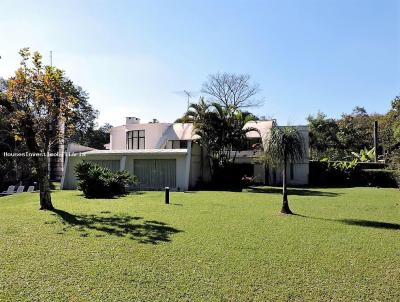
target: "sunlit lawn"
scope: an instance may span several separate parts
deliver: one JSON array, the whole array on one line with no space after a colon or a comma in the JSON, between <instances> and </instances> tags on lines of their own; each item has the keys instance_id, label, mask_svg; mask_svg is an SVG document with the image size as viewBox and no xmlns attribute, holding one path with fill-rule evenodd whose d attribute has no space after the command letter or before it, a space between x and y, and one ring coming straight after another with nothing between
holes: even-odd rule
<instances>
[{"instance_id":1,"label":"sunlit lawn","mask_svg":"<svg viewBox=\"0 0 400 302\"><path fill-rule=\"evenodd\" d=\"M171 193L171 205L163 204L163 192L147 192L112 200L85 200L78 191L56 191L52 196L57 213L38 211L38 195L29 193L0 198L0 301L293 301L400 301L400 190L369 188L292 190L289 199L296 216L279 215L280 197L278 188L264 188L255 192L211 192Z\"/></svg>"}]
</instances>

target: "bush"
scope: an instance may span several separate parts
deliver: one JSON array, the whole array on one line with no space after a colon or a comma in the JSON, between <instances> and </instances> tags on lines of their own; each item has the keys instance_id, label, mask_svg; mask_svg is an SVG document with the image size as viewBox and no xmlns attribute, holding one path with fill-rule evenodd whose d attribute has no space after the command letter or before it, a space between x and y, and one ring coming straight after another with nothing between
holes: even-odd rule
<instances>
[{"instance_id":1,"label":"bush","mask_svg":"<svg viewBox=\"0 0 400 302\"><path fill-rule=\"evenodd\" d=\"M368 185L369 186L390 187L396 187L397 185L396 174L394 170L380 169L363 169L360 174L362 179L362 182Z\"/></svg>"},{"instance_id":2,"label":"bush","mask_svg":"<svg viewBox=\"0 0 400 302\"><path fill-rule=\"evenodd\" d=\"M78 184L78 188L83 191L86 198L110 198L126 194L126 190L129 185L137 183L137 176L132 176L126 171L113 172L106 168L101 167L93 163L86 161L77 164L75 168L76 176L79 180Z\"/></svg>"},{"instance_id":3,"label":"bush","mask_svg":"<svg viewBox=\"0 0 400 302\"><path fill-rule=\"evenodd\" d=\"M321 186L368 186L391 187L397 187L395 171L391 170L385 169L386 165L381 163L367 163L340 161L333 162L323 161L310 161L309 183L312 185Z\"/></svg>"},{"instance_id":4,"label":"bush","mask_svg":"<svg viewBox=\"0 0 400 302\"><path fill-rule=\"evenodd\" d=\"M400 148L397 149L391 152L390 156L388 158L389 163L389 167L394 171L394 176L397 182L397 184L400 190Z\"/></svg>"},{"instance_id":5,"label":"bush","mask_svg":"<svg viewBox=\"0 0 400 302\"><path fill-rule=\"evenodd\" d=\"M215 163L214 165L214 172L212 177L212 181L206 189L219 190L242 191L243 183L242 179L245 175L249 177L253 174L253 166L250 164L238 164L228 163L222 167Z\"/></svg>"}]
</instances>

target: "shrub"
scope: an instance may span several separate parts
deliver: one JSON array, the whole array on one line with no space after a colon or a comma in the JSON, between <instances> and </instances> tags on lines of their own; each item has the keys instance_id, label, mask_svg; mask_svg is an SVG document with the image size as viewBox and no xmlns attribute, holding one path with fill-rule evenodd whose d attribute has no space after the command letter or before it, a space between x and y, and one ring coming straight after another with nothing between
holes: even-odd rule
<instances>
[{"instance_id":1,"label":"shrub","mask_svg":"<svg viewBox=\"0 0 400 302\"><path fill-rule=\"evenodd\" d=\"M126 190L129 185L137 183L137 177L131 175L126 171L113 172L106 168L101 167L91 162L84 161L77 164L75 168L76 176L79 180L78 187L82 191L86 198L110 198L121 195L126 194Z\"/></svg>"},{"instance_id":2,"label":"shrub","mask_svg":"<svg viewBox=\"0 0 400 302\"><path fill-rule=\"evenodd\" d=\"M390 187L395 187L397 186L396 175L394 170L380 169L362 169L360 174L363 181L364 182L369 186Z\"/></svg>"},{"instance_id":3,"label":"shrub","mask_svg":"<svg viewBox=\"0 0 400 302\"><path fill-rule=\"evenodd\" d=\"M222 167L214 163L214 170L211 183L208 189L224 190L237 191L241 191L243 183L242 179L244 175L249 175L249 176L253 174L253 168L251 164L239 164L227 163Z\"/></svg>"},{"instance_id":4,"label":"shrub","mask_svg":"<svg viewBox=\"0 0 400 302\"><path fill-rule=\"evenodd\" d=\"M395 171L387 169L387 165L380 163L353 162L339 161L334 162L322 161L310 161L309 183L312 185L321 186L368 186L391 187L397 187L396 180L396 175Z\"/></svg>"}]
</instances>

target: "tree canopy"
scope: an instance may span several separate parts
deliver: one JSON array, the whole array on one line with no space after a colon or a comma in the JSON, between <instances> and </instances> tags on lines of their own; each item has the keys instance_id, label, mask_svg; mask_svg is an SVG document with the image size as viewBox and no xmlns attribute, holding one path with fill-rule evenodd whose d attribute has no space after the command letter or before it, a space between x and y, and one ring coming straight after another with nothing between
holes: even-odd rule
<instances>
[{"instance_id":1,"label":"tree canopy","mask_svg":"<svg viewBox=\"0 0 400 302\"><path fill-rule=\"evenodd\" d=\"M7 80L0 94L1 106L2 111L7 111L7 117L10 123L13 135L24 143L29 151L33 154L31 158L34 164L39 183L41 209L53 209L51 201L48 170L49 154L53 146L61 141L70 137L80 127L78 121L83 112L93 113L92 107L87 102L88 96L81 88L77 86L65 75L64 71L52 66L47 66L42 63L42 55L38 52L31 53L28 47L20 50L21 61L20 66L12 77Z\"/></svg>"},{"instance_id":2,"label":"tree canopy","mask_svg":"<svg viewBox=\"0 0 400 302\"><path fill-rule=\"evenodd\" d=\"M324 113L319 112L314 116L311 115L307 118L310 129L310 153L311 159L317 160L325 158L332 160L348 160L353 158L353 154L365 149L370 150L374 147L373 142L373 133L374 121L378 121L378 148L377 152L381 159L390 160L391 156L400 146L400 97L396 97L392 102L390 110L385 114L368 113L363 107L355 107L351 113L345 113L338 119L328 118Z\"/></svg>"},{"instance_id":3,"label":"tree canopy","mask_svg":"<svg viewBox=\"0 0 400 302\"><path fill-rule=\"evenodd\" d=\"M231 73L217 73L213 74L210 74L207 81L203 83L201 91L204 94L209 98L210 102L216 103L225 108L231 107L234 109L246 108L259 105L261 104L261 100L256 98L257 95L260 90L258 84L252 83L250 82L251 78L250 75L237 74Z\"/></svg>"},{"instance_id":4,"label":"tree canopy","mask_svg":"<svg viewBox=\"0 0 400 302\"><path fill-rule=\"evenodd\" d=\"M206 149L213 164L223 168L228 163L235 161L236 152L239 151L243 142L246 138L246 133L258 130L250 127L244 128L247 122L254 120L254 116L248 112L243 112L237 109L230 107L224 107L217 103L207 103L204 98L200 98L199 102L190 105L189 109L184 118L187 122L192 122L194 126L194 133L200 137L199 142L202 147Z\"/></svg>"}]
</instances>

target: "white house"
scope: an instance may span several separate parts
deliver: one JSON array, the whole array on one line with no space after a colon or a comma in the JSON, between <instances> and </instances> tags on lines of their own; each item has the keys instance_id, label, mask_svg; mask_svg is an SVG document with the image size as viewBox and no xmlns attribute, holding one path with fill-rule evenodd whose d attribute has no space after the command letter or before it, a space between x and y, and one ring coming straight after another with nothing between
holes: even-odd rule
<instances>
[{"instance_id":1,"label":"white house","mask_svg":"<svg viewBox=\"0 0 400 302\"><path fill-rule=\"evenodd\" d=\"M174 190L181 191L195 188L204 183L210 182L210 170L206 153L196 141L197 137L193 133L193 125L189 123L160 123L155 121L150 123L141 123L139 118L127 117L125 125L113 127L110 133L110 143L106 145L109 150L98 150L73 144L68 147L64 171L61 184L61 189L76 189L77 181L74 174L74 167L77 162L84 160L91 161L115 171L125 169L140 179L139 189L160 189L168 186ZM261 163L257 163L258 153L250 147L255 143L259 143L268 138L269 131L277 125L274 120L249 122L245 127L257 128L259 132L255 131L247 133L247 150L237 151L236 162L246 166L246 175L255 177L256 182L263 184L275 184L281 182L281 173ZM288 165L288 183L293 184L308 184L308 126L297 126L304 137L306 148L306 155L301 161Z\"/></svg>"}]
</instances>

